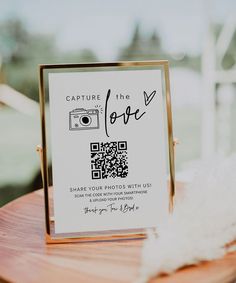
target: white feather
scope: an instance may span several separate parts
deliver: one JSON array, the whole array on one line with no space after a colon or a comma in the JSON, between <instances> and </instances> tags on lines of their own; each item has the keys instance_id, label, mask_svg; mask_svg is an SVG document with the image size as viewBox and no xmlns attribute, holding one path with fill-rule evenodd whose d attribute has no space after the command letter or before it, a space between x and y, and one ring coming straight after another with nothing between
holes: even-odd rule
<instances>
[{"instance_id":1,"label":"white feather","mask_svg":"<svg viewBox=\"0 0 236 283\"><path fill-rule=\"evenodd\" d=\"M202 261L208 261L222 257L227 251L226 244L236 240L236 154L230 158L223 160L219 158L201 166L192 183L186 186L183 198L176 202L173 214L169 216L167 221L158 224L158 237L148 237L144 244L142 255L142 263L141 274L139 282L146 282L148 278L165 273L169 274L181 267L188 265L196 264Z\"/></svg>"}]
</instances>

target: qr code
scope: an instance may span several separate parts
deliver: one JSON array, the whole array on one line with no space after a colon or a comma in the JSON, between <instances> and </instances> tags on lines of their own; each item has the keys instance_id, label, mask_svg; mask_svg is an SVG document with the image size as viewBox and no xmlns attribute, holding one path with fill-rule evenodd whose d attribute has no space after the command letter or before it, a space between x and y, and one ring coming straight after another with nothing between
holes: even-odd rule
<instances>
[{"instance_id":1,"label":"qr code","mask_svg":"<svg viewBox=\"0 0 236 283\"><path fill-rule=\"evenodd\" d=\"M127 142L125 141L119 141L117 142L96 142L90 143L91 159L91 171L92 179L105 179L109 177L115 178L118 177L123 178L127 177L128 173Z\"/></svg>"}]
</instances>

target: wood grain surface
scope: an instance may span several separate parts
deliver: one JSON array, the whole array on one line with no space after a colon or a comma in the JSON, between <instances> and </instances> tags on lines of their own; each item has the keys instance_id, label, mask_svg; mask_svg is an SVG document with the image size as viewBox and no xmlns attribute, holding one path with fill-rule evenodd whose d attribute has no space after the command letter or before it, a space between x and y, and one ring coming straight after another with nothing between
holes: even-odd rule
<instances>
[{"instance_id":1,"label":"wood grain surface","mask_svg":"<svg viewBox=\"0 0 236 283\"><path fill-rule=\"evenodd\" d=\"M72 283L76 282L89 283L116 283L135 282L139 275L141 256L141 251L143 240L136 240L108 242L61 244L46 245L44 239L44 220L43 197L42 189L24 196L8 204L0 209L0 282L16 282L29 283L65 282ZM202 264L196 267L192 266L181 270L170 276L164 276L153 279L149 282L156 283L233 283L236 278L236 253L232 253L220 260Z\"/></svg>"}]
</instances>

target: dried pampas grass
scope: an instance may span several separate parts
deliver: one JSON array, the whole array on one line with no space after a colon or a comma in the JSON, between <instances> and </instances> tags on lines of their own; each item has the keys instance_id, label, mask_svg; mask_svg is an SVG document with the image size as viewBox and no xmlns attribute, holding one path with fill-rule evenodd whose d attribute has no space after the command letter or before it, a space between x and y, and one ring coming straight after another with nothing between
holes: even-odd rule
<instances>
[{"instance_id":1,"label":"dried pampas grass","mask_svg":"<svg viewBox=\"0 0 236 283\"><path fill-rule=\"evenodd\" d=\"M141 275L139 282L145 282L151 277L165 273L169 274L184 266L196 264L202 261L207 261L220 258L235 247L227 247L226 245L236 240L236 154L230 158L223 160L219 158L205 164L202 164L192 183L186 186L183 198L176 202L174 213L168 217L167 221L158 224L158 238L150 234L143 247Z\"/></svg>"}]
</instances>

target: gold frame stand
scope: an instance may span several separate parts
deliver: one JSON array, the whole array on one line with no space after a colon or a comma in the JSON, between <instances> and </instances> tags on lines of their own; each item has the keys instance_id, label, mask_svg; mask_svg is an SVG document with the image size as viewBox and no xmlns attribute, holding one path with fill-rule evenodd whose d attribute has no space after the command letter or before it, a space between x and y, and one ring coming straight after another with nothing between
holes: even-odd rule
<instances>
[{"instance_id":1,"label":"gold frame stand","mask_svg":"<svg viewBox=\"0 0 236 283\"><path fill-rule=\"evenodd\" d=\"M125 68L153 68L158 67L162 68L163 73L162 74L165 84L165 98L167 121L168 149L168 156L170 177L169 186L169 212L172 213L174 205L175 185L175 170L174 166L175 160L175 149L178 142L177 138L173 140L171 103L170 94L169 65L167 60L162 60L160 61L125 61L121 62L99 63L66 64L39 65L39 87L40 101L41 121L42 145L37 145L37 151L40 156L41 171L44 189L45 219L46 227L46 243L50 244L55 243L87 242L93 241L107 241L125 239L130 239L145 238L147 234L146 229L139 229L112 231L107 231L84 233L58 234L54 233L54 229L55 225L52 206L50 204L51 200L49 196L51 189L49 190L48 168L47 155L46 126L45 100L46 94L46 89L44 81L45 76L45 72L54 71L62 69L85 68L91 68L95 69L104 68L117 68L121 69ZM155 232L155 228L151 228Z\"/></svg>"}]
</instances>

